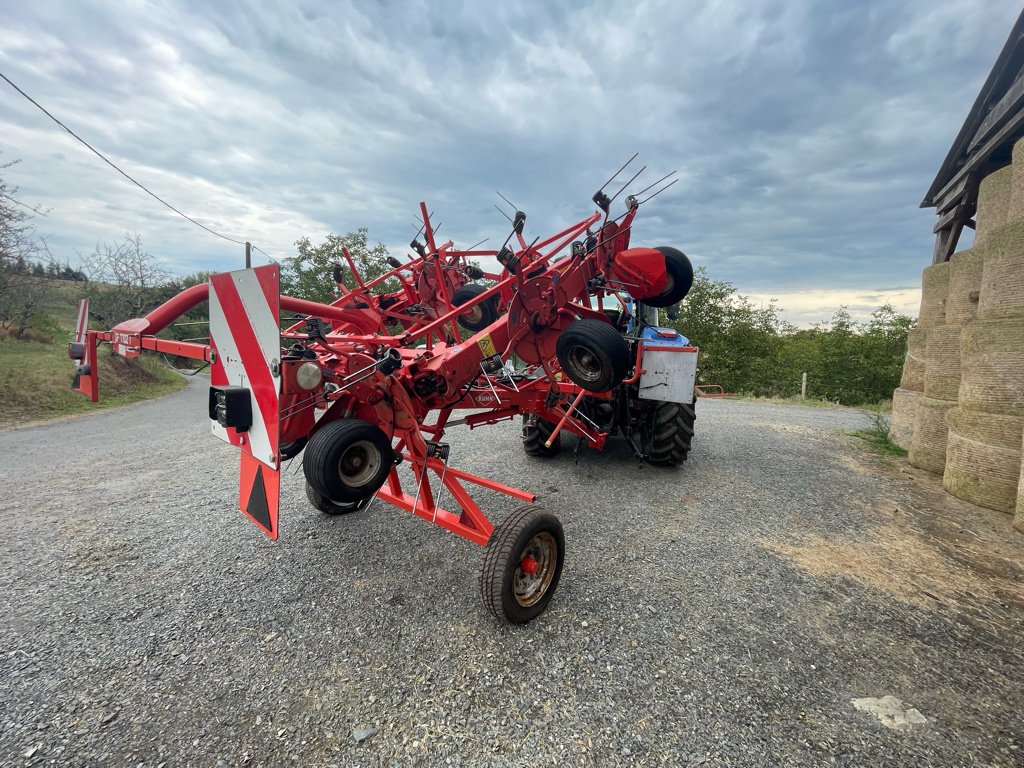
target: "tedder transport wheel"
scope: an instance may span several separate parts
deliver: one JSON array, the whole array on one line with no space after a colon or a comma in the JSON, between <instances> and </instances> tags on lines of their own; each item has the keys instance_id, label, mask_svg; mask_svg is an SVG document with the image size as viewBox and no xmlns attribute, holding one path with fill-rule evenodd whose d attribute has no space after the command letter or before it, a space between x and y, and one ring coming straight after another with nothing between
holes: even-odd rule
<instances>
[{"instance_id":1,"label":"tedder transport wheel","mask_svg":"<svg viewBox=\"0 0 1024 768\"><path fill-rule=\"evenodd\" d=\"M474 333L482 330L497 320L498 314L494 297L468 310L465 314L458 317L459 324ZM452 305L459 306L470 301L485 292L486 288L480 284L470 283L458 288L452 296Z\"/></svg>"},{"instance_id":2,"label":"tedder transport wheel","mask_svg":"<svg viewBox=\"0 0 1024 768\"><path fill-rule=\"evenodd\" d=\"M687 459L694 433L695 415L694 404L663 402L658 405L650 416L651 422L647 454L649 463L667 466L676 466Z\"/></svg>"},{"instance_id":3,"label":"tedder transport wheel","mask_svg":"<svg viewBox=\"0 0 1024 768\"><path fill-rule=\"evenodd\" d=\"M487 546L480 578L481 596L485 606L495 617L517 624L524 624L535 618L545 610L558 584L563 565L565 545L562 525L556 517L537 506L531 505L520 508L495 527Z\"/></svg>"},{"instance_id":4,"label":"tedder transport wheel","mask_svg":"<svg viewBox=\"0 0 1024 768\"><path fill-rule=\"evenodd\" d=\"M358 502L342 503L337 503L323 496L311 485L307 481L306 486L306 492L307 498L313 507L322 512L332 516L349 514L360 510L366 507L369 500L368 498Z\"/></svg>"},{"instance_id":5,"label":"tedder transport wheel","mask_svg":"<svg viewBox=\"0 0 1024 768\"><path fill-rule=\"evenodd\" d=\"M337 504L358 502L373 496L383 483L394 463L390 438L376 426L358 419L348 418L332 422L322 427L310 438L303 457L303 468L306 480L320 496Z\"/></svg>"},{"instance_id":6,"label":"tedder transport wheel","mask_svg":"<svg viewBox=\"0 0 1024 768\"><path fill-rule=\"evenodd\" d=\"M546 442L554 430L555 424L538 417L535 426L529 426L526 422L528 417L524 415L523 438L523 445L525 453L530 456L549 458L557 455L560 451L562 432L556 436L550 447L546 446Z\"/></svg>"},{"instance_id":7,"label":"tedder transport wheel","mask_svg":"<svg viewBox=\"0 0 1024 768\"><path fill-rule=\"evenodd\" d=\"M576 319L559 335L556 345L557 358L564 372L576 384L592 392L604 392L619 384L625 377L630 365L630 357L627 343L610 324L594 318Z\"/></svg>"},{"instance_id":8,"label":"tedder transport wheel","mask_svg":"<svg viewBox=\"0 0 1024 768\"><path fill-rule=\"evenodd\" d=\"M653 307L661 308L668 307L680 301L688 294L693 282L693 268L689 258L681 251L668 245L655 248L664 255L668 280L666 287L659 296L643 299L643 303Z\"/></svg>"}]
</instances>

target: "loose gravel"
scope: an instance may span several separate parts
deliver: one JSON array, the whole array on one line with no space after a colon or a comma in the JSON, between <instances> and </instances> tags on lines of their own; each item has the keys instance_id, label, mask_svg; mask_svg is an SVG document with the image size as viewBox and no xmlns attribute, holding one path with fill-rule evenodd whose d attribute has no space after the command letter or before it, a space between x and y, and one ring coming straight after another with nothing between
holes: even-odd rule
<instances>
[{"instance_id":1,"label":"loose gravel","mask_svg":"<svg viewBox=\"0 0 1024 768\"><path fill-rule=\"evenodd\" d=\"M563 521L569 552L561 585L545 615L519 629L494 622L478 601L480 548L378 501L368 511L332 519L309 508L296 461L285 474L280 541L271 543L237 511L236 453L207 434L204 386L196 381L185 391L161 400L63 422L0 433L0 527L0 762L4 765L340 765L737 765L1021 765L1024 759L1022 650L1024 537L1011 531L1009 518L944 497L935 478L873 454L844 432L870 423L860 411L701 400L694 451L682 469L640 467L624 445L542 461L522 455L518 424L451 431L452 465L533 491ZM902 731L891 730L851 700L893 695L927 720ZM500 520L520 503L486 491L478 496L490 516Z\"/></svg>"}]
</instances>

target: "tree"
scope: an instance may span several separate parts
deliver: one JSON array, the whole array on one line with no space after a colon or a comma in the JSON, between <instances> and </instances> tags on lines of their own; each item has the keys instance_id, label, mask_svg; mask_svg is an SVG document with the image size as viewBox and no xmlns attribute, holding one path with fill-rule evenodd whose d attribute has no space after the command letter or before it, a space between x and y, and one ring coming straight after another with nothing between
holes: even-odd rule
<instances>
[{"instance_id":1,"label":"tree","mask_svg":"<svg viewBox=\"0 0 1024 768\"><path fill-rule=\"evenodd\" d=\"M126 235L122 243L97 243L92 253L80 258L81 265L78 271L89 282L94 284L90 291L90 315L102 325L109 328L124 320L143 316L172 295L173 287L168 274L154 255L144 249L141 235Z\"/></svg>"},{"instance_id":2,"label":"tree","mask_svg":"<svg viewBox=\"0 0 1024 768\"><path fill-rule=\"evenodd\" d=\"M37 277L35 268L28 268L29 261L44 256L47 265L40 270L45 273L56 266L43 238L36 234L32 221L34 214L39 213L39 208L26 205L17 198L18 190L0 178L0 327L15 337L23 336L33 318L49 298L52 282ZM0 172L16 164L17 160L0 164Z\"/></svg>"},{"instance_id":3,"label":"tree","mask_svg":"<svg viewBox=\"0 0 1024 768\"><path fill-rule=\"evenodd\" d=\"M364 227L343 235L329 234L321 245L313 245L307 236L296 242L298 255L281 266L281 290L283 294L320 302L331 302L336 296L337 290L333 275L335 264L341 264L344 268L344 285L354 289L357 285L342 253L342 247L347 249L364 282L368 281L390 270L386 260L389 254L385 245L379 242L371 248L368 243L368 230Z\"/></svg>"}]
</instances>

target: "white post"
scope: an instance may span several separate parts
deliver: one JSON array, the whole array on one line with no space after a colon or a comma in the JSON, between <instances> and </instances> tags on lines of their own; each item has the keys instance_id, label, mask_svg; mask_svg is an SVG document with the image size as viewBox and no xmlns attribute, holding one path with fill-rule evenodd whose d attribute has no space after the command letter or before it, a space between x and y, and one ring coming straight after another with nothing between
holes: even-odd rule
<instances>
[{"instance_id":1,"label":"white post","mask_svg":"<svg viewBox=\"0 0 1024 768\"><path fill-rule=\"evenodd\" d=\"M801 391L801 399L806 399L807 381L807 372L803 372L802 376Z\"/></svg>"}]
</instances>

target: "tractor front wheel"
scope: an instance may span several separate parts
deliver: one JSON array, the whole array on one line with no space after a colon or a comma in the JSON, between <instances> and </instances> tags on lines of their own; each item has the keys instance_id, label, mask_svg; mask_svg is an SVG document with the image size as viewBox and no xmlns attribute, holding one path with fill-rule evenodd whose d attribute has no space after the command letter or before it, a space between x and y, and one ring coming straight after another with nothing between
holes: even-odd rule
<instances>
[{"instance_id":1,"label":"tractor front wheel","mask_svg":"<svg viewBox=\"0 0 1024 768\"><path fill-rule=\"evenodd\" d=\"M306 480L320 496L337 504L358 502L373 496L386 479L394 463L390 440L382 430L368 422L352 418L345 418L324 425L310 437L303 456L303 468Z\"/></svg>"},{"instance_id":2,"label":"tractor front wheel","mask_svg":"<svg viewBox=\"0 0 1024 768\"><path fill-rule=\"evenodd\" d=\"M577 385L591 392L604 392L621 383L630 368L630 357L628 345L622 337L609 323L591 318L576 319L561 333L556 342L556 354L563 371Z\"/></svg>"},{"instance_id":3,"label":"tractor front wheel","mask_svg":"<svg viewBox=\"0 0 1024 768\"><path fill-rule=\"evenodd\" d=\"M650 416L650 426L647 450L647 458L650 463L665 466L677 466L687 459L694 434L695 416L695 409L693 404L661 402Z\"/></svg>"},{"instance_id":4,"label":"tractor front wheel","mask_svg":"<svg viewBox=\"0 0 1024 768\"><path fill-rule=\"evenodd\" d=\"M485 607L497 618L516 624L525 624L540 615L547 607L557 587L563 567L565 544L562 526L558 519L538 506L530 505L518 509L495 528L488 543L480 578L480 592Z\"/></svg>"},{"instance_id":5,"label":"tractor front wheel","mask_svg":"<svg viewBox=\"0 0 1024 768\"><path fill-rule=\"evenodd\" d=\"M526 421L528 417L524 415L523 438L523 447L526 454L530 456L548 458L556 456L560 452L561 442L561 432L555 437L550 446L545 445L555 428L554 424L544 419L537 417L535 426L530 426Z\"/></svg>"}]
</instances>

